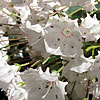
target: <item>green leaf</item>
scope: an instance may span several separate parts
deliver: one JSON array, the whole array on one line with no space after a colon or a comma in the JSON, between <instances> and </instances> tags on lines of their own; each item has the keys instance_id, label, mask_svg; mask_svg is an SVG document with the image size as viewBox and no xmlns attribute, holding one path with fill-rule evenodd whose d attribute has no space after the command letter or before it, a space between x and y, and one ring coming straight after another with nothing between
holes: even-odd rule
<instances>
[{"instance_id":1,"label":"green leaf","mask_svg":"<svg viewBox=\"0 0 100 100\"><path fill-rule=\"evenodd\" d=\"M57 71L63 66L61 57L60 56L53 55L49 56L46 60L44 60L42 64L42 68L47 69L45 68L49 67L51 72L53 71ZM60 74L62 73L61 71Z\"/></svg>"},{"instance_id":2,"label":"green leaf","mask_svg":"<svg viewBox=\"0 0 100 100\"><path fill-rule=\"evenodd\" d=\"M100 2L94 6L97 8L98 10L100 7Z\"/></svg>"},{"instance_id":3,"label":"green leaf","mask_svg":"<svg viewBox=\"0 0 100 100\"><path fill-rule=\"evenodd\" d=\"M86 15L86 11L84 10L82 10L82 6L77 5L79 6L74 6L68 7L70 8L66 11L66 15L67 13L70 19L71 18L73 20L77 18L84 18L88 15Z\"/></svg>"},{"instance_id":4,"label":"green leaf","mask_svg":"<svg viewBox=\"0 0 100 100\"><path fill-rule=\"evenodd\" d=\"M100 2L99 0L95 0L95 2Z\"/></svg>"},{"instance_id":5,"label":"green leaf","mask_svg":"<svg viewBox=\"0 0 100 100\"><path fill-rule=\"evenodd\" d=\"M61 69L62 65L62 64L60 56L51 56L49 60L48 61L48 62L52 62L51 63L50 67L52 68L50 68L52 72L54 70L58 71L60 67ZM53 61L54 61L54 62L53 63Z\"/></svg>"},{"instance_id":6,"label":"green leaf","mask_svg":"<svg viewBox=\"0 0 100 100\"><path fill-rule=\"evenodd\" d=\"M68 15L73 13L77 13L75 12L83 8L81 7L83 6L78 6L80 5L76 6L73 6L69 7L69 8L66 12Z\"/></svg>"},{"instance_id":7,"label":"green leaf","mask_svg":"<svg viewBox=\"0 0 100 100\"><path fill-rule=\"evenodd\" d=\"M98 8L89 14L93 17L95 13L98 20L100 20L100 2L97 2L99 3L95 5L96 8Z\"/></svg>"}]
</instances>

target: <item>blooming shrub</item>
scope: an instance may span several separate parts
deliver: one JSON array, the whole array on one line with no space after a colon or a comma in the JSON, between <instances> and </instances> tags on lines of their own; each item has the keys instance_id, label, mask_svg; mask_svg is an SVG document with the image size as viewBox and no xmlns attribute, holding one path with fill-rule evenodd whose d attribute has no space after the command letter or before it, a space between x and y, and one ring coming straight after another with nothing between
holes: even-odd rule
<instances>
[{"instance_id":1,"label":"blooming shrub","mask_svg":"<svg viewBox=\"0 0 100 100\"><path fill-rule=\"evenodd\" d=\"M0 3L0 62L0 100L42 100L40 99L49 100L99 100L100 98L100 56L100 0L1 0Z\"/></svg>"}]
</instances>

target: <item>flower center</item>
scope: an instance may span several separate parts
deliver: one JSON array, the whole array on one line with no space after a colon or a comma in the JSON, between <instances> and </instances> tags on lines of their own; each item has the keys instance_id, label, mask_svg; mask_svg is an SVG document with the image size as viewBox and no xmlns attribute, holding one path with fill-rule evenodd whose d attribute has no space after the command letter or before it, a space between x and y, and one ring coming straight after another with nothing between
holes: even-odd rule
<instances>
[{"instance_id":1,"label":"flower center","mask_svg":"<svg viewBox=\"0 0 100 100\"><path fill-rule=\"evenodd\" d=\"M70 28L64 28L62 32L61 33L67 38L71 36L72 34L72 32Z\"/></svg>"},{"instance_id":2,"label":"flower center","mask_svg":"<svg viewBox=\"0 0 100 100\"><path fill-rule=\"evenodd\" d=\"M83 34L88 34L90 32L87 31Z\"/></svg>"}]
</instances>

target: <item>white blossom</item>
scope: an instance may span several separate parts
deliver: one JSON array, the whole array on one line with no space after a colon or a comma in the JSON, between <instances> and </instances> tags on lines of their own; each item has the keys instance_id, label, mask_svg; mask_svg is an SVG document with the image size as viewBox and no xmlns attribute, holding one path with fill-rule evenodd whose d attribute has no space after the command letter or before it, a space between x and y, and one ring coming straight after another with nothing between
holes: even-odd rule
<instances>
[{"instance_id":1,"label":"white blossom","mask_svg":"<svg viewBox=\"0 0 100 100\"><path fill-rule=\"evenodd\" d=\"M64 0L58 0L61 4L65 6L67 6L71 5L69 6L74 5L84 5L86 3L90 2L90 0L66 0L68 1Z\"/></svg>"},{"instance_id":2,"label":"white blossom","mask_svg":"<svg viewBox=\"0 0 100 100\"><path fill-rule=\"evenodd\" d=\"M39 99L44 98L44 100L49 100L49 98L61 100L61 99L64 100L66 99L64 98L65 92L65 86L69 83L65 82L62 82L58 80L58 76L60 75L55 72L50 73L49 70L49 69L48 67L44 73L40 67L39 70L34 70L30 69L30 70L24 72L24 75L21 76L24 81L25 81L26 85L26 89L29 90L29 99Z\"/></svg>"},{"instance_id":3,"label":"white blossom","mask_svg":"<svg viewBox=\"0 0 100 100\"><path fill-rule=\"evenodd\" d=\"M89 16L91 15L87 14L87 16L84 20L82 17L82 21L81 25L86 28L90 28L94 26L95 25L99 24L99 22L96 17L95 15L93 18Z\"/></svg>"},{"instance_id":4,"label":"white blossom","mask_svg":"<svg viewBox=\"0 0 100 100\"><path fill-rule=\"evenodd\" d=\"M13 78L8 88L7 94L8 96L8 100L28 100L28 91L26 91L22 86L21 87L19 83L20 83L24 82L22 81L20 76L18 74L17 76Z\"/></svg>"},{"instance_id":5,"label":"white blossom","mask_svg":"<svg viewBox=\"0 0 100 100\"><path fill-rule=\"evenodd\" d=\"M58 19L52 18L54 19L50 19L46 25L45 28L45 37L44 35L45 40L45 44L47 44L49 48L54 49L55 49L55 52L53 53L52 51L51 53L52 49L50 52L47 53L49 53L56 54L56 53L59 47L61 52L61 53L66 56L69 57L75 56L77 53L78 52L79 54L82 44L82 39L80 34L77 28L76 26L75 28L74 22L66 21L65 21L62 19L56 18ZM48 51L50 50L46 50Z\"/></svg>"}]
</instances>

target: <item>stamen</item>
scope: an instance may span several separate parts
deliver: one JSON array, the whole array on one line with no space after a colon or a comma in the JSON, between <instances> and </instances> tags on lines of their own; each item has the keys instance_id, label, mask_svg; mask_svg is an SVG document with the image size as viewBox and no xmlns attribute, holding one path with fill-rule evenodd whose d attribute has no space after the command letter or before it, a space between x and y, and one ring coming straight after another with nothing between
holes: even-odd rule
<instances>
[{"instance_id":1,"label":"stamen","mask_svg":"<svg viewBox=\"0 0 100 100\"><path fill-rule=\"evenodd\" d=\"M58 98L57 94L56 96L55 94L56 98L57 100Z\"/></svg>"},{"instance_id":2,"label":"stamen","mask_svg":"<svg viewBox=\"0 0 100 100\"><path fill-rule=\"evenodd\" d=\"M52 86L52 82L51 82L47 91L43 97L42 95L42 99L44 99L47 95L49 93L50 89Z\"/></svg>"},{"instance_id":3,"label":"stamen","mask_svg":"<svg viewBox=\"0 0 100 100\"><path fill-rule=\"evenodd\" d=\"M87 31L83 34L88 34L90 32Z\"/></svg>"},{"instance_id":4,"label":"stamen","mask_svg":"<svg viewBox=\"0 0 100 100\"><path fill-rule=\"evenodd\" d=\"M39 38L38 40L31 44L29 45L33 46L39 42L43 37Z\"/></svg>"}]
</instances>

